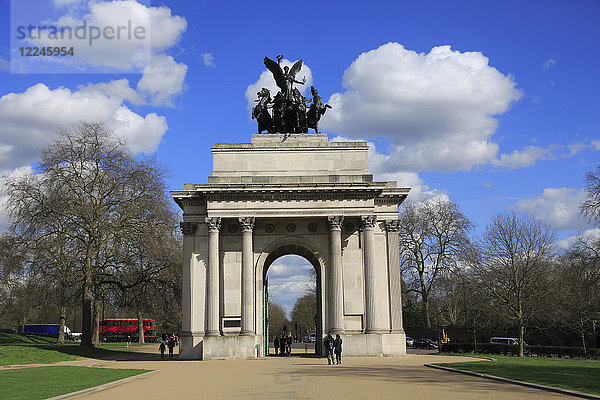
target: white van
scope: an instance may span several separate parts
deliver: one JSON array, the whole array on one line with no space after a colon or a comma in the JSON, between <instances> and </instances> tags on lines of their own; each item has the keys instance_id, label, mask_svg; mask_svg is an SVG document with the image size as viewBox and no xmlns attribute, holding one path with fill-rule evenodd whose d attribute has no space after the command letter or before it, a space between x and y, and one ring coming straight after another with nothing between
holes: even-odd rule
<instances>
[{"instance_id":1,"label":"white van","mask_svg":"<svg viewBox=\"0 0 600 400\"><path fill-rule=\"evenodd\" d=\"M517 345L519 344L519 340L518 338L498 337L493 337L490 339L490 343L497 344ZM526 346L526 341L522 343Z\"/></svg>"}]
</instances>

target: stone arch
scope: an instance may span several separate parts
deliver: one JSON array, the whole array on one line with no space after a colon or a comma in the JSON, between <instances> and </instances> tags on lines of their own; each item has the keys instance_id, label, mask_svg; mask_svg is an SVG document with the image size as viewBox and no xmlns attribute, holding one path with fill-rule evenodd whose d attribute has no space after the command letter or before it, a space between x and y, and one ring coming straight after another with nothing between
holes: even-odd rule
<instances>
[{"instance_id":1,"label":"stone arch","mask_svg":"<svg viewBox=\"0 0 600 400\"><path fill-rule=\"evenodd\" d=\"M315 269L317 277L317 308L318 314L316 331L317 337L317 341L315 345L316 354L321 354L321 341L326 323L325 319L327 315L326 310L326 260L323 255L323 253L315 243L303 237L290 235L288 236L280 237L266 246L260 254L255 265L256 289L256 311L261 310L261 312L256 312L256 324L257 332L264 336L263 319L263 305L264 286L267 270L274 261L283 256L288 255L295 255L303 257L312 264ZM265 341L263 336L263 347Z\"/></svg>"}]
</instances>

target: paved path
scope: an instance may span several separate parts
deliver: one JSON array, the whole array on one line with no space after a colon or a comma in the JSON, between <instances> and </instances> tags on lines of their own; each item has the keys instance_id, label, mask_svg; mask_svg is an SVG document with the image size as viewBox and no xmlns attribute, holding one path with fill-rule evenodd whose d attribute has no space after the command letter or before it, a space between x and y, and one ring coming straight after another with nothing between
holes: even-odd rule
<instances>
[{"instance_id":1,"label":"paved path","mask_svg":"<svg viewBox=\"0 0 600 400\"><path fill-rule=\"evenodd\" d=\"M293 357L288 358L272 357L267 359L210 361L187 361L151 359L147 353L142 361L129 360L105 361L96 366L115 368L135 368L154 369L160 372L102 391L76 397L88 399L139 399L143 398L196 399L328 399L361 399L365 400L390 399L565 399L573 397L442 371L424 367L425 363L462 361L466 358L431 355L410 355L400 358L345 358L342 366L328 366L325 359ZM150 347L145 351L156 351Z\"/></svg>"}]
</instances>

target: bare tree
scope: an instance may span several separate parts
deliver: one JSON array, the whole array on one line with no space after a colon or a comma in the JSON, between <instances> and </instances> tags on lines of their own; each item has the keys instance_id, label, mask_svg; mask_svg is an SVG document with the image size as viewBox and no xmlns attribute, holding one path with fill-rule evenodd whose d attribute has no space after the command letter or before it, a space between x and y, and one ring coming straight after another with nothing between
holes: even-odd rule
<instances>
[{"instance_id":1,"label":"bare tree","mask_svg":"<svg viewBox=\"0 0 600 400\"><path fill-rule=\"evenodd\" d=\"M586 174L586 186L585 190L587 195L586 199L581 206L581 212L589 218L590 220L600 224L600 165L598 165L595 171L591 171Z\"/></svg>"},{"instance_id":2,"label":"bare tree","mask_svg":"<svg viewBox=\"0 0 600 400\"><path fill-rule=\"evenodd\" d=\"M571 331L575 331L581 339L581 344L585 352L587 351L586 340L586 334L592 332L592 325L594 320L600 319L600 239L586 239L580 238L562 258L558 272L561 291L559 292L561 307L567 323Z\"/></svg>"},{"instance_id":3,"label":"bare tree","mask_svg":"<svg viewBox=\"0 0 600 400\"><path fill-rule=\"evenodd\" d=\"M403 277L407 285L407 290L418 293L422 300L422 312L427 327L431 327L430 308L430 301L432 292L441 274L456 265L461 249L469 243L468 235L473 225L469 220L459 209L457 204L441 198L405 203L401 209L399 237L401 263L403 272Z\"/></svg>"},{"instance_id":4,"label":"bare tree","mask_svg":"<svg viewBox=\"0 0 600 400\"><path fill-rule=\"evenodd\" d=\"M269 298L268 311L268 320L269 334L271 337L277 335L281 335L283 329L290 323L286 315L284 308L279 304L275 303ZM289 332L289 326L288 329Z\"/></svg>"},{"instance_id":5,"label":"bare tree","mask_svg":"<svg viewBox=\"0 0 600 400\"><path fill-rule=\"evenodd\" d=\"M94 345L93 332L97 334L99 285L103 283L101 274L112 258L109 249L111 243L120 232L139 223L140 210L152 203L155 199L164 197L166 189L164 182L166 171L152 159L136 158L127 150L125 144L101 124L84 122L72 128L58 132L58 139L44 150L35 175L16 177L7 181L8 202L11 218L12 230L34 240L39 237L52 235L56 228L53 222L60 220L66 236L66 249L76 249L82 255L74 272L80 276L82 291L82 346Z\"/></svg>"},{"instance_id":6,"label":"bare tree","mask_svg":"<svg viewBox=\"0 0 600 400\"><path fill-rule=\"evenodd\" d=\"M297 324L299 332L295 332L300 336L307 334L316 332L317 304L316 295L312 294L307 294L297 299L291 312L291 320L292 324Z\"/></svg>"},{"instance_id":7,"label":"bare tree","mask_svg":"<svg viewBox=\"0 0 600 400\"><path fill-rule=\"evenodd\" d=\"M512 319L519 325L519 354L523 357L523 345L525 328L536 310L545 302L548 294L548 283L550 266L553 261L553 248L555 235L548 225L530 215L520 216L512 212L507 214L499 214L493 217L491 221L486 227L483 237L479 244L479 252L472 252L469 263L487 290L505 306L508 312L508 317Z\"/></svg>"},{"instance_id":8,"label":"bare tree","mask_svg":"<svg viewBox=\"0 0 600 400\"><path fill-rule=\"evenodd\" d=\"M135 230L126 230L123 236L117 237L118 248L115 252L115 265L111 268L107 268L103 273L103 282L112 286L117 292L123 307L134 311L138 319L138 341L144 344L143 315L149 313L153 306L155 297L162 297L170 292L162 292L157 288L169 288L174 282L169 282L173 274L181 274L181 239L176 229L177 216L169 207L169 203L162 204L157 201L154 205L156 213L148 213L148 223L137 226ZM171 308L175 305L172 297L168 297Z\"/></svg>"}]
</instances>

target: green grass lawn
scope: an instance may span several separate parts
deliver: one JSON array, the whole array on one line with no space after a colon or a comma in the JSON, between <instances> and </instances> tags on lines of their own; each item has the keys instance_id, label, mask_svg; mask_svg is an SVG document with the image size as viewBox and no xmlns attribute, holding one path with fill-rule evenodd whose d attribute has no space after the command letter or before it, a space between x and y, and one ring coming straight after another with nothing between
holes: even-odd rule
<instances>
[{"instance_id":1,"label":"green grass lawn","mask_svg":"<svg viewBox=\"0 0 600 400\"><path fill-rule=\"evenodd\" d=\"M0 344L49 344L56 343L56 337L53 337L41 335L30 334L8 333L0 332ZM77 342L71 341L65 341L65 343L75 343Z\"/></svg>"},{"instance_id":2,"label":"green grass lawn","mask_svg":"<svg viewBox=\"0 0 600 400\"><path fill-rule=\"evenodd\" d=\"M133 349L127 349L122 345L104 344L98 348L92 348L82 347L78 344L67 344L63 345L49 344L22 344L20 345L4 345L0 346L0 366L7 365L43 364L74 360L79 357L98 358L107 358L123 352L129 352Z\"/></svg>"},{"instance_id":3,"label":"green grass lawn","mask_svg":"<svg viewBox=\"0 0 600 400\"><path fill-rule=\"evenodd\" d=\"M49 366L0 371L0 399L43 399L92 387L146 372L148 370L134 369L112 369L66 366Z\"/></svg>"},{"instance_id":4,"label":"green grass lawn","mask_svg":"<svg viewBox=\"0 0 600 400\"><path fill-rule=\"evenodd\" d=\"M516 357L493 355L481 355L481 357L493 357L498 361L485 361L450 363L437 363L437 365L492 375L517 380L600 395L600 360L585 360L526 357L522 358Z\"/></svg>"},{"instance_id":5,"label":"green grass lawn","mask_svg":"<svg viewBox=\"0 0 600 400\"><path fill-rule=\"evenodd\" d=\"M4 346L0 346L0 365L40 364L53 363L61 361L70 361L79 358L75 355L59 351L58 349L44 348L36 346L28 346L20 345L16 346L6 345Z\"/></svg>"}]
</instances>

